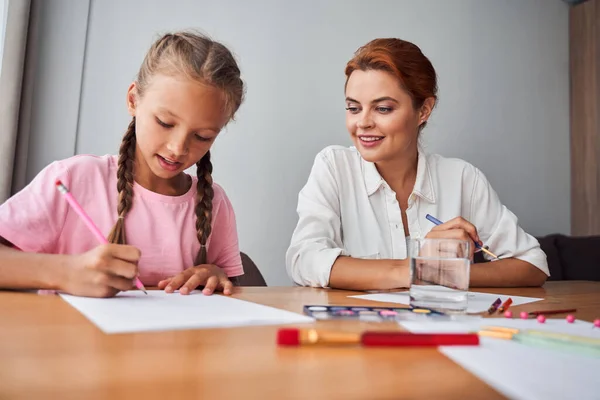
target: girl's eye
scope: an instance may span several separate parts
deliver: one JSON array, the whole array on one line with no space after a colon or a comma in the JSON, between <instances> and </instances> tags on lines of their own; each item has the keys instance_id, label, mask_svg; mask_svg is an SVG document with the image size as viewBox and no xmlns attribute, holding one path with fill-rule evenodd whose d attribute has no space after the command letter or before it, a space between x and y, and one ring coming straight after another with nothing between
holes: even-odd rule
<instances>
[{"instance_id":1,"label":"girl's eye","mask_svg":"<svg viewBox=\"0 0 600 400\"><path fill-rule=\"evenodd\" d=\"M164 122L157 117L156 116L156 120L159 125L165 128L171 128L175 125L168 124Z\"/></svg>"},{"instance_id":2,"label":"girl's eye","mask_svg":"<svg viewBox=\"0 0 600 400\"><path fill-rule=\"evenodd\" d=\"M377 111L384 114L387 113L391 112L393 109L390 107L386 107L380 106L382 107L377 107Z\"/></svg>"},{"instance_id":3,"label":"girl's eye","mask_svg":"<svg viewBox=\"0 0 600 400\"><path fill-rule=\"evenodd\" d=\"M206 138L201 136L197 134L195 134L195 137L197 140L207 142L211 140L210 138Z\"/></svg>"},{"instance_id":4,"label":"girl's eye","mask_svg":"<svg viewBox=\"0 0 600 400\"><path fill-rule=\"evenodd\" d=\"M347 109L350 113L355 114L359 112L359 111L358 107L352 106L348 106L347 108L346 106L346 111Z\"/></svg>"}]
</instances>

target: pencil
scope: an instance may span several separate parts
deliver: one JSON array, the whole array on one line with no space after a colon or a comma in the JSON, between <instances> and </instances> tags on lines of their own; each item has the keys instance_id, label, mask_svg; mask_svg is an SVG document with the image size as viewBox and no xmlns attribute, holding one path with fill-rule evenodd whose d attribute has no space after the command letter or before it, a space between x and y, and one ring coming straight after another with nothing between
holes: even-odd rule
<instances>
[{"instance_id":1,"label":"pencil","mask_svg":"<svg viewBox=\"0 0 600 400\"><path fill-rule=\"evenodd\" d=\"M556 309L554 310L546 310L532 311L527 313L530 315L535 316L543 314L543 315L562 314L562 313L575 312L578 310L576 309Z\"/></svg>"},{"instance_id":2,"label":"pencil","mask_svg":"<svg viewBox=\"0 0 600 400\"><path fill-rule=\"evenodd\" d=\"M512 303L512 299L510 298L509 298L499 307L498 312L501 313L508 309Z\"/></svg>"},{"instance_id":3,"label":"pencil","mask_svg":"<svg viewBox=\"0 0 600 400\"><path fill-rule=\"evenodd\" d=\"M573 351L589 356L597 357L600 356L600 339L588 338L589 337L571 335L552 332L513 329L503 327L485 327L477 333L481 336L503 339L512 340L528 345L539 346L548 348L561 349Z\"/></svg>"},{"instance_id":4,"label":"pencil","mask_svg":"<svg viewBox=\"0 0 600 400\"><path fill-rule=\"evenodd\" d=\"M109 244L108 240L104 237L100 231L80 205L75 199L70 192L66 186L58 179L55 183L58 190L65 198L79 216L80 216L84 223L101 244ZM134 282L137 288L141 290L146 294L147 294L146 290L143 284L136 275Z\"/></svg>"},{"instance_id":5,"label":"pencil","mask_svg":"<svg viewBox=\"0 0 600 400\"><path fill-rule=\"evenodd\" d=\"M488 314L491 314L495 312L498 307L499 307L502 302L500 298L496 298L498 299L494 301L487 311Z\"/></svg>"},{"instance_id":6,"label":"pencil","mask_svg":"<svg viewBox=\"0 0 600 400\"><path fill-rule=\"evenodd\" d=\"M495 259L499 259L500 258L486 248L479 245L478 243L474 242L477 249L479 249L489 255ZM439 225L444 224L441 221L427 213L426 218L427 219L436 225Z\"/></svg>"}]
</instances>

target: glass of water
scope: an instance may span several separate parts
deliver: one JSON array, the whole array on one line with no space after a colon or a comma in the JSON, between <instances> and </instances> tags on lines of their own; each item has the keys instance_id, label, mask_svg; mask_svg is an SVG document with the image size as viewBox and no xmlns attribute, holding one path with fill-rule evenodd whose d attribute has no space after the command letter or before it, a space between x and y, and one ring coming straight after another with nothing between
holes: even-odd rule
<instances>
[{"instance_id":1,"label":"glass of water","mask_svg":"<svg viewBox=\"0 0 600 400\"><path fill-rule=\"evenodd\" d=\"M410 238L408 242L408 255L410 262L410 306L428 308L448 313L462 313L467 311L467 295L469 287L472 243L466 241L454 239L431 239L427 238L417 239Z\"/></svg>"}]
</instances>

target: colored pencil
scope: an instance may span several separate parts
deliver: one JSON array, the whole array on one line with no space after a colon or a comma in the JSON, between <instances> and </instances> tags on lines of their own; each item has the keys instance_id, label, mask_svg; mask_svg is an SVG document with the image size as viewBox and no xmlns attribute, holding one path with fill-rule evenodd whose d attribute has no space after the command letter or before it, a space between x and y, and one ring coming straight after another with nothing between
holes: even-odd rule
<instances>
[{"instance_id":1,"label":"colored pencil","mask_svg":"<svg viewBox=\"0 0 600 400\"><path fill-rule=\"evenodd\" d=\"M500 258L486 248L479 245L478 243L474 242L476 248L486 253L495 259L499 259ZM436 225L440 225L444 223L427 213L426 218L427 219Z\"/></svg>"},{"instance_id":2,"label":"colored pencil","mask_svg":"<svg viewBox=\"0 0 600 400\"><path fill-rule=\"evenodd\" d=\"M552 332L531 330L524 330L502 327L484 327L477 333L481 336L489 337L508 340L513 340L528 345L576 352L587 356L600 357L600 339L596 339L583 336L578 336Z\"/></svg>"},{"instance_id":3,"label":"colored pencil","mask_svg":"<svg viewBox=\"0 0 600 400\"><path fill-rule=\"evenodd\" d=\"M494 301L487 311L488 314L490 314L494 313L501 304L502 302L500 298L496 298L498 299Z\"/></svg>"},{"instance_id":4,"label":"colored pencil","mask_svg":"<svg viewBox=\"0 0 600 400\"><path fill-rule=\"evenodd\" d=\"M509 310L508 309L512 303L512 300L513 299L509 298L499 307L498 312L501 313L507 310Z\"/></svg>"},{"instance_id":5,"label":"colored pencil","mask_svg":"<svg viewBox=\"0 0 600 400\"><path fill-rule=\"evenodd\" d=\"M109 244L108 240L104 237L100 231L91 219L72 195L66 186L58 179L55 183L58 190L64 196L68 203L72 206L75 211L81 218L84 223L100 243L105 244ZM134 282L137 288L141 290L146 294L147 294L146 290L143 284L136 275Z\"/></svg>"},{"instance_id":6,"label":"colored pencil","mask_svg":"<svg viewBox=\"0 0 600 400\"><path fill-rule=\"evenodd\" d=\"M575 312L578 310L576 309L556 309L554 310L541 310L528 312L528 314L533 316L542 315L562 314L563 313Z\"/></svg>"}]
</instances>

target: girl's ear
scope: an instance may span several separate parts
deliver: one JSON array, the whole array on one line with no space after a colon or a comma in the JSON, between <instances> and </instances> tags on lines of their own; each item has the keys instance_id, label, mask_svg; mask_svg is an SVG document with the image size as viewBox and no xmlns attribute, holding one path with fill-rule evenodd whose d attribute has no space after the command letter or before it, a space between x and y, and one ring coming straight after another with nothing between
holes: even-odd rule
<instances>
[{"instance_id":1,"label":"girl's ear","mask_svg":"<svg viewBox=\"0 0 600 400\"><path fill-rule=\"evenodd\" d=\"M426 99L425 100L419 112L419 125L427 121L431 114L435 105L435 99L434 97L430 97Z\"/></svg>"},{"instance_id":2,"label":"girl's ear","mask_svg":"<svg viewBox=\"0 0 600 400\"><path fill-rule=\"evenodd\" d=\"M129 87L127 93L126 101L129 114L133 117L137 116L136 115L137 92L137 86L135 82L132 82Z\"/></svg>"}]
</instances>

